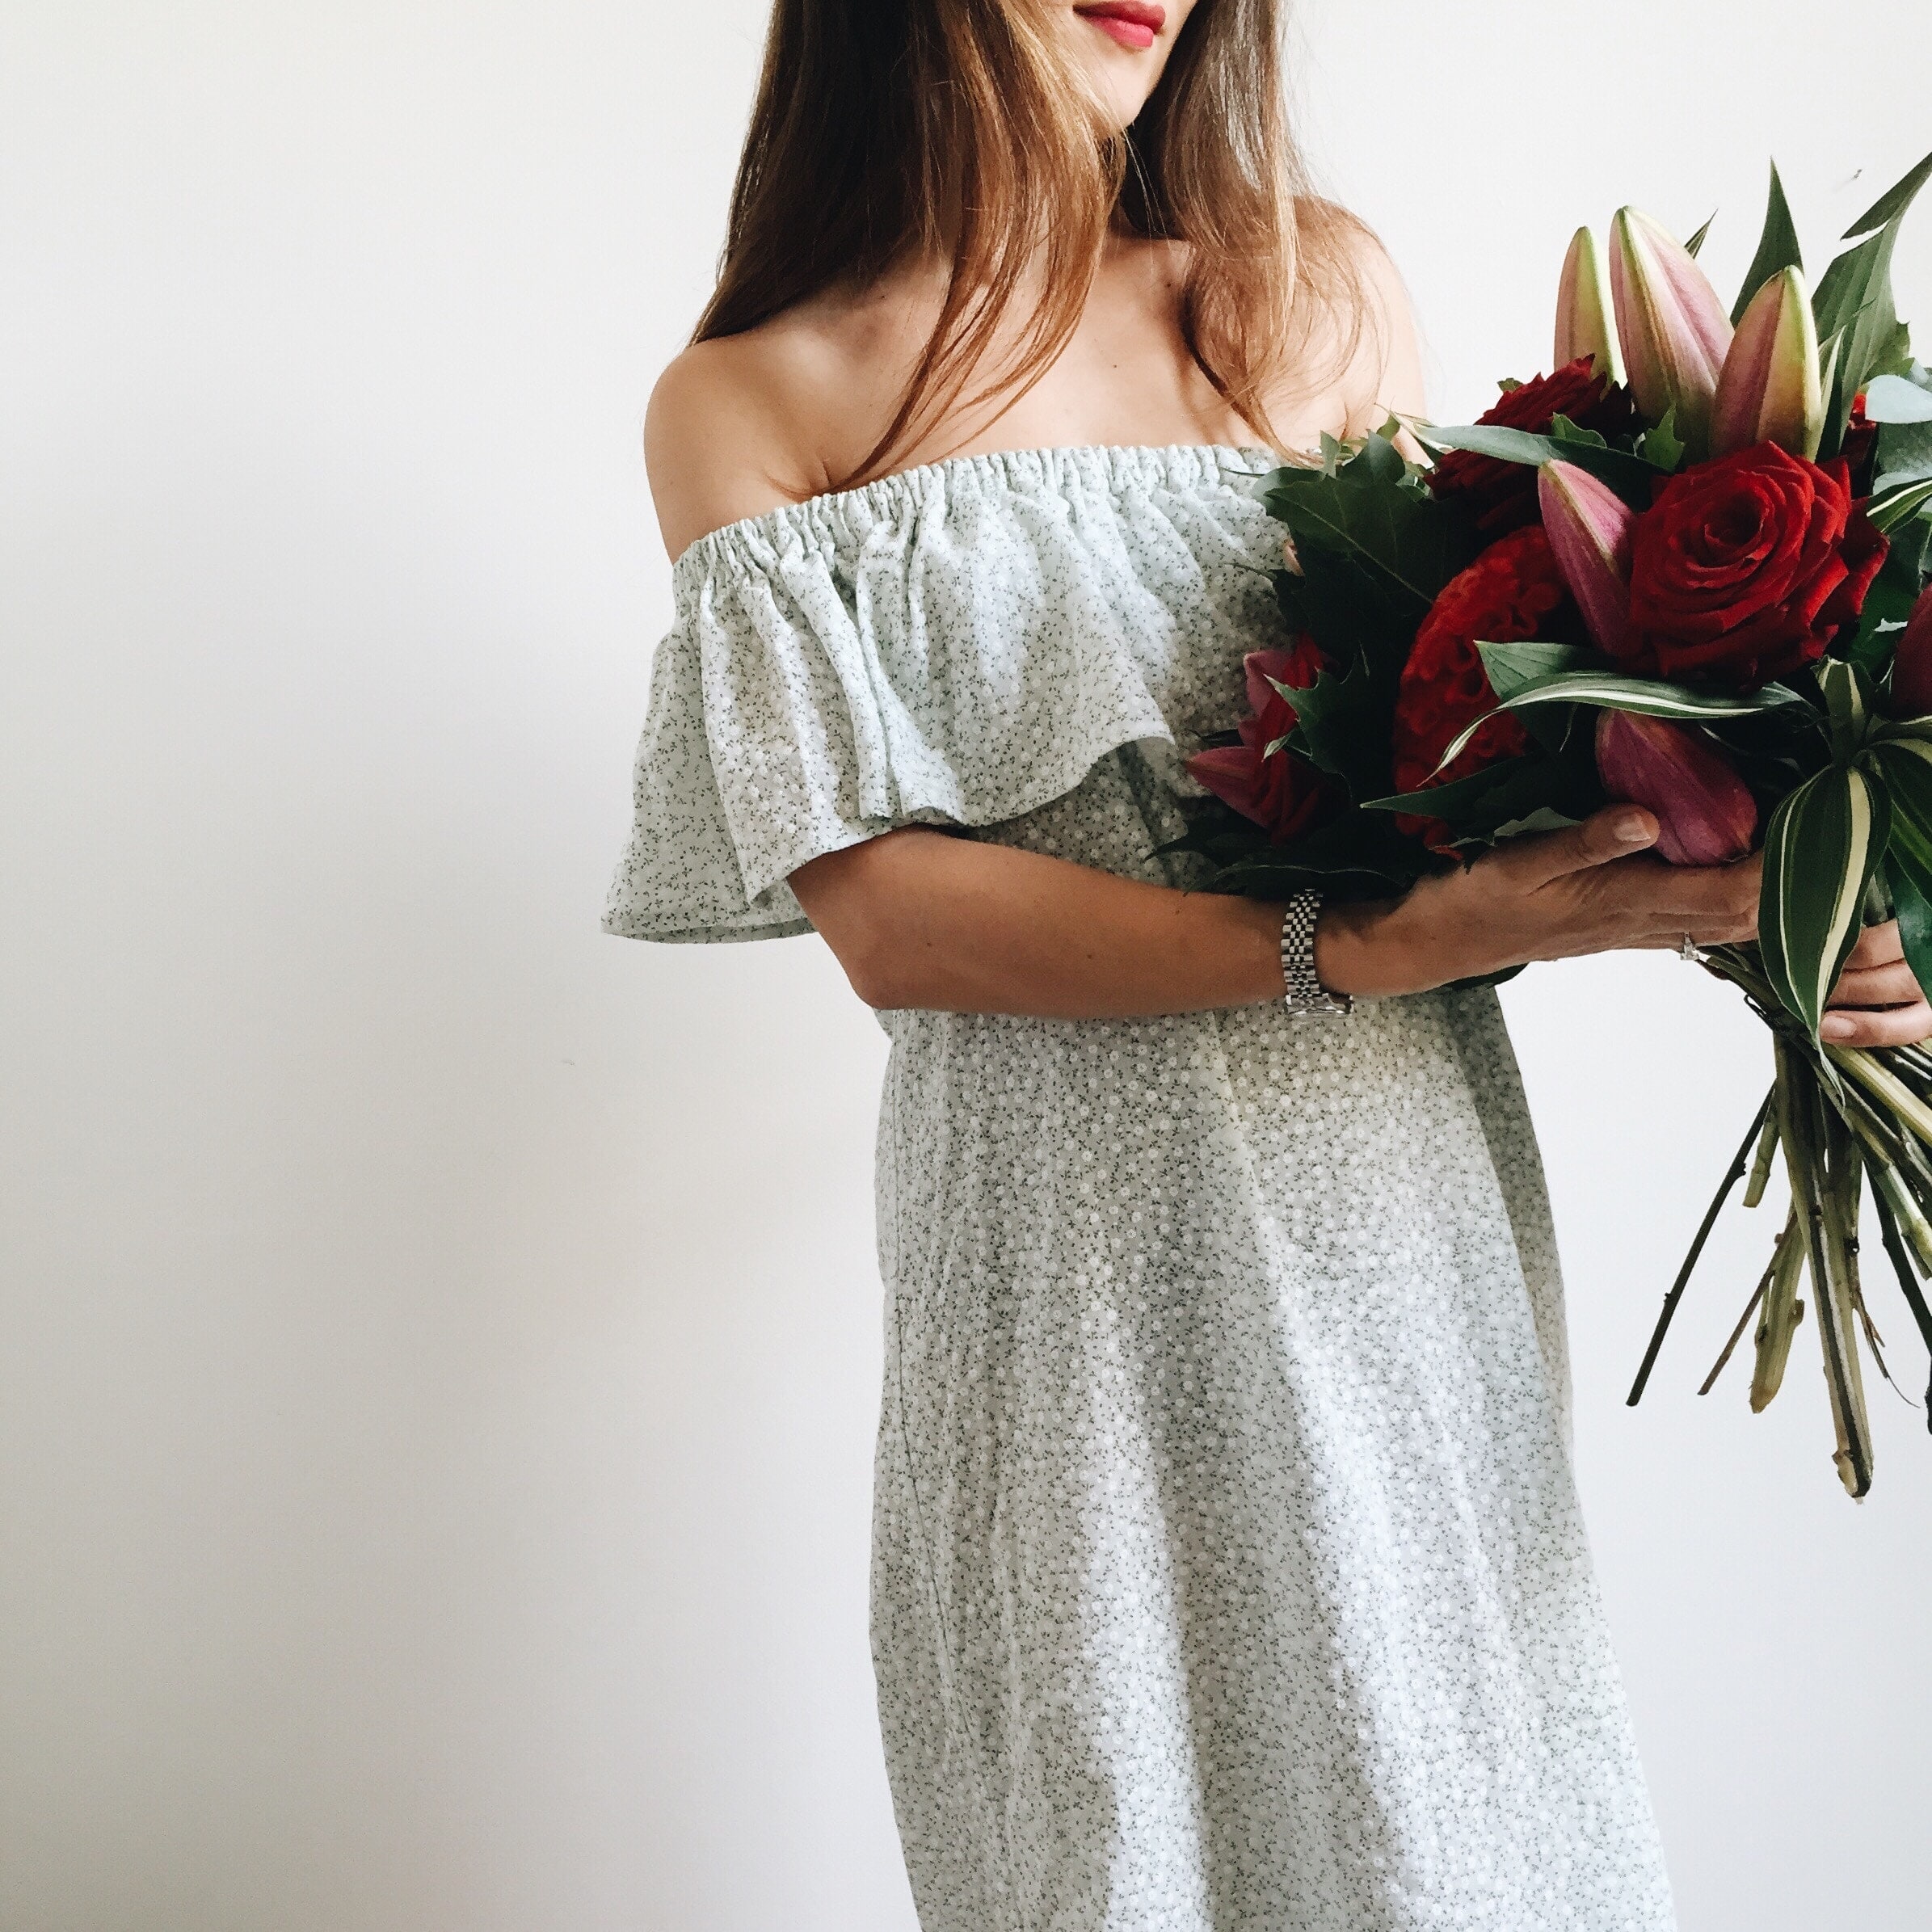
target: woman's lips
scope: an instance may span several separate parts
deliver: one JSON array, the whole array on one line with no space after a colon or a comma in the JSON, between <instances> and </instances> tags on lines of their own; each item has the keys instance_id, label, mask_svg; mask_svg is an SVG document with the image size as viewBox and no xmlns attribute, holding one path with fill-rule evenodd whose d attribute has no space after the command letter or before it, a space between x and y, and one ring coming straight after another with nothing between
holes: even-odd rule
<instances>
[{"instance_id":1,"label":"woman's lips","mask_svg":"<svg viewBox=\"0 0 1932 1932\"><path fill-rule=\"evenodd\" d=\"M1077 5L1074 11L1124 47L1141 52L1151 48L1165 23L1165 8L1148 0L1093 0L1093 3Z\"/></svg>"}]
</instances>

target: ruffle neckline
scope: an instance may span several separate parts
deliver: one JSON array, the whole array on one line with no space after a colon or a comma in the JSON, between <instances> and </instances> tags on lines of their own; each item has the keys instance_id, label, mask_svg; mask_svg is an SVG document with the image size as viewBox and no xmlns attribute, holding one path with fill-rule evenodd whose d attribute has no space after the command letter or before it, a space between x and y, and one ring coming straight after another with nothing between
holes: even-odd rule
<instances>
[{"instance_id":1,"label":"ruffle neckline","mask_svg":"<svg viewBox=\"0 0 1932 1932\"><path fill-rule=\"evenodd\" d=\"M674 588L680 593L722 568L762 564L790 541L813 548L861 540L880 524L961 493L979 496L1017 489L1055 489L1070 485L1114 489L1126 484L1176 487L1258 480L1284 460L1265 447L1216 444L1164 445L1069 445L997 451L949 457L901 470L853 488L824 493L727 524L698 538L680 554L673 566Z\"/></svg>"}]
</instances>

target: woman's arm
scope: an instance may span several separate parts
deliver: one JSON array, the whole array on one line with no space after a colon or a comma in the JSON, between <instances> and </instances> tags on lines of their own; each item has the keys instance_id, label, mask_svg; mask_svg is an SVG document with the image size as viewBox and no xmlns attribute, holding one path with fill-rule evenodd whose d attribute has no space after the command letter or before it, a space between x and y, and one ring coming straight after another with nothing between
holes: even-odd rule
<instances>
[{"instance_id":1,"label":"woman's arm","mask_svg":"<svg viewBox=\"0 0 1932 1932\"><path fill-rule=\"evenodd\" d=\"M1281 997L1281 904L1157 886L1057 859L920 828L906 828L812 861L790 875L795 893L862 998L873 1005L1080 1019L1151 1016L1264 1002ZM1564 831L1524 840L1423 884L1402 901L1325 910L1316 937L1316 967L1330 991L1374 997L1418 991L1522 962L1627 946L1675 947L1686 932L1705 945L1748 937L1756 930L1757 864L1703 870L1670 868L1643 854L1657 830L1649 814L1622 806Z\"/></svg>"}]
</instances>

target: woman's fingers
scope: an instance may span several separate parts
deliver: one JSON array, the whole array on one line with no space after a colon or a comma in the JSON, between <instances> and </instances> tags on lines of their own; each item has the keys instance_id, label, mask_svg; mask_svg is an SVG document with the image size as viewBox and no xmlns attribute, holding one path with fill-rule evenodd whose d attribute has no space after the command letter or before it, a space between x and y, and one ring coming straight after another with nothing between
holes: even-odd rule
<instances>
[{"instance_id":1,"label":"woman's fingers","mask_svg":"<svg viewBox=\"0 0 1932 1932\"><path fill-rule=\"evenodd\" d=\"M1760 897L1761 861L1756 856L1732 865L1707 868L1679 868L1660 865L1648 873L1644 883L1651 894L1648 908L1651 920L1661 928L1675 929L1680 939L1686 933L1699 944L1734 943L1755 937Z\"/></svg>"},{"instance_id":2,"label":"woman's fingers","mask_svg":"<svg viewBox=\"0 0 1932 1932\"><path fill-rule=\"evenodd\" d=\"M1833 989L1829 1003L1832 1008L1892 1007L1909 1004L1921 999L1921 990L1909 966L1901 960L1862 970L1846 969Z\"/></svg>"},{"instance_id":3,"label":"woman's fingers","mask_svg":"<svg viewBox=\"0 0 1932 1932\"><path fill-rule=\"evenodd\" d=\"M1846 962L1846 974L1880 966L1901 960L1904 956L1896 920L1866 927Z\"/></svg>"},{"instance_id":4,"label":"woman's fingers","mask_svg":"<svg viewBox=\"0 0 1932 1932\"><path fill-rule=\"evenodd\" d=\"M1880 1009L1836 1010L1827 1013L1821 1022L1819 1036L1829 1045L1857 1047L1875 1047L1917 1044L1932 1037L1932 1007L1922 998L1909 1005Z\"/></svg>"},{"instance_id":5,"label":"woman's fingers","mask_svg":"<svg viewBox=\"0 0 1932 1932\"><path fill-rule=\"evenodd\" d=\"M1513 840L1497 847L1485 861L1523 889L1531 890L1568 875L1585 872L1627 857L1655 844L1659 824L1653 814L1638 807L1623 804L1600 811L1576 825L1559 831Z\"/></svg>"}]
</instances>

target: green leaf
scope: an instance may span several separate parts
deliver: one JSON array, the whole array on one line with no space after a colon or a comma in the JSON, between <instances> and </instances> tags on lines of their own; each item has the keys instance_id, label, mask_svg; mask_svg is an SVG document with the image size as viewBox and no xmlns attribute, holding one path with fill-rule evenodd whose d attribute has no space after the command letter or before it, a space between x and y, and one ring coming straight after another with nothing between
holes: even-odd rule
<instances>
[{"instance_id":1,"label":"green leaf","mask_svg":"<svg viewBox=\"0 0 1932 1932\"><path fill-rule=\"evenodd\" d=\"M1502 760L1475 772L1421 792L1363 799L1362 810L1438 817L1454 825L1490 795L1512 785L1543 765L1543 760L1527 754Z\"/></svg>"},{"instance_id":2,"label":"green leaf","mask_svg":"<svg viewBox=\"0 0 1932 1932\"><path fill-rule=\"evenodd\" d=\"M1390 705L1368 667L1358 661L1341 674L1324 671L1313 686L1295 694L1296 745L1318 768L1344 781L1353 799L1383 793L1388 787L1392 754L1390 727Z\"/></svg>"},{"instance_id":3,"label":"green leaf","mask_svg":"<svg viewBox=\"0 0 1932 1932\"><path fill-rule=\"evenodd\" d=\"M1766 979L1786 1007L1815 1038L1826 1000L1861 928L1866 890L1885 852L1892 816L1886 789L1865 768L1835 767L1816 775L1784 799L1773 814L1765 840L1759 941Z\"/></svg>"},{"instance_id":4,"label":"green leaf","mask_svg":"<svg viewBox=\"0 0 1932 1932\"><path fill-rule=\"evenodd\" d=\"M1566 415L1558 412L1553 415L1550 434L1553 440L1559 444L1580 445L1598 449L1610 447L1608 440L1600 432L1581 425Z\"/></svg>"},{"instance_id":5,"label":"green leaf","mask_svg":"<svg viewBox=\"0 0 1932 1932\"><path fill-rule=\"evenodd\" d=\"M1890 337L1879 347L1874 364L1875 374L1906 377L1914 365L1909 326L1900 320L1896 326Z\"/></svg>"},{"instance_id":6,"label":"green leaf","mask_svg":"<svg viewBox=\"0 0 1932 1932\"><path fill-rule=\"evenodd\" d=\"M1475 425L1448 427L1420 426L1413 433L1432 453L1463 448L1503 461L1537 467L1551 460L1568 461L1598 478L1636 507L1648 508L1655 484L1666 474L1654 464L1631 452L1585 443L1568 441L1496 425Z\"/></svg>"},{"instance_id":7,"label":"green leaf","mask_svg":"<svg viewBox=\"0 0 1932 1932\"><path fill-rule=\"evenodd\" d=\"M1899 322L1892 289L1891 266L1901 221L1932 171L1932 155L1929 155L1847 230L1845 239L1856 242L1830 263L1813 297L1817 332L1821 344L1842 332L1844 340L1829 394L1821 457L1828 458L1841 450L1853 400L1895 352Z\"/></svg>"},{"instance_id":8,"label":"green leaf","mask_svg":"<svg viewBox=\"0 0 1932 1932\"><path fill-rule=\"evenodd\" d=\"M1716 210L1712 215L1695 231L1685 245L1686 251L1694 259L1699 256L1716 217Z\"/></svg>"},{"instance_id":9,"label":"green leaf","mask_svg":"<svg viewBox=\"0 0 1932 1932\"><path fill-rule=\"evenodd\" d=\"M1909 424L1932 423L1932 393L1909 381L1903 375L1888 373L1874 377L1866 387L1865 415L1868 421L1878 423Z\"/></svg>"},{"instance_id":10,"label":"green leaf","mask_svg":"<svg viewBox=\"0 0 1932 1932\"><path fill-rule=\"evenodd\" d=\"M1476 545L1467 520L1434 503L1422 479L1386 436L1371 436L1353 454L1330 440L1320 468L1284 468L1265 479L1266 507L1293 533L1299 570L1275 573L1277 600L1290 629L1313 635L1333 669L1294 703L1302 722L1299 739L1315 763L1345 780L1356 798L1389 790L1392 712L1400 680L1418 627L1442 587L1470 561Z\"/></svg>"},{"instance_id":11,"label":"green leaf","mask_svg":"<svg viewBox=\"0 0 1932 1932\"><path fill-rule=\"evenodd\" d=\"M1913 733L1913 725L1923 726L1924 720L1897 728L1868 749L1861 762L1880 777L1892 804L1892 843L1924 869L1932 872L1932 739Z\"/></svg>"},{"instance_id":12,"label":"green leaf","mask_svg":"<svg viewBox=\"0 0 1932 1932\"><path fill-rule=\"evenodd\" d=\"M1744 717L1805 701L1797 693L1774 683L1749 694L1697 692L1667 682L1591 671L1559 673L1526 685L1497 705L1496 711L1518 711L1532 706L1553 703L1582 704L1644 715L1701 722L1716 718ZM1494 711L1468 726L1451 744L1437 768L1441 770L1454 761Z\"/></svg>"},{"instance_id":13,"label":"green leaf","mask_svg":"<svg viewBox=\"0 0 1932 1932\"><path fill-rule=\"evenodd\" d=\"M1538 641L1479 642L1477 646L1492 691L1499 700L1506 699L1526 686L1551 676L1576 671L1614 671L1614 662L1597 651L1575 646Z\"/></svg>"},{"instance_id":14,"label":"green leaf","mask_svg":"<svg viewBox=\"0 0 1932 1932\"><path fill-rule=\"evenodd\" d=\"M1263 499L1268 510L1292 531L1305 569L1308 548L1329 553L1350 563L1391 595L1413 604L1418 622L1439 591L1468 561L1469 545L1387 437L1370 436L1355 455L1341 461L1339 446L1328 442L1322 469L1279 469L1264 480Z\"/></svg>"},{"instance_id":15,"label":"green leaf","mask_svg":"<svg viewBox=\"0 0 1932 1932\"><path fill-rule=\"evenodd\" d=\"M1867 517L1876 530L1888 536L1916 516L1932 499L1932 478L1924 478L1879 492L1875 490L1865 507Z\"/></svg>"},{"instance_id":16,"label":"green leaf","mask_svg":"<svg viewBox=\"0 0 1932 1932\"><path fill-rule=\"evenodd\" d=\"M1842 631L1832 646L1832 655L1858 667L1875 686L1888 674L1896 652L1897 634L1909 619L1917 594L1917 581L1914 571L1883 568L1868 592L1856 627L1849 632ZM1880 726L1881 733L1892 728Z\"/></svg>"},{"instance_id":17,"label":"green leaf","mask_svg":"<svg viewBox=\"0 0 1932 1932\"><path fill-rule=\"evenodd\" d=\"M1857 667L1838 658L1829 657L1818 662L1813 672L1825 703L1834 761L1847 764L1868 735L1872 718L1870 687Z\"/></svg>"},{"instance_id":18,"label":"green leaf","mask_svg":"<svg viewBox=\"0 0 1932 1932\"><path fill-rule=\"evenodd\" d=\"M1637 440L1636 452L1646 461L1667 474L1675 474L1682 464L1687 446L1676 433L1675 423L1676 407L1672 404L1659 423L1643 434Z\"/></svg>"},{"instance_id":19,"label":"green leaf","mask_svg":"<svg viewBox=\"0 0 1932 1932\"><path fill-rule=\"evenodd\" d=\"M1770 166L1769 200L1766 220L1756 254L1745 276L1731 318L1734 326L1740 322L1753 297L1764 284L1790 267L1804 267L1800 242L1774 160Z\"/></svg>"},{"instance_id":20,"label":"green leaf","mask_svg":"<svg viewBox=\"0 0 1932 1932\"><path fill-rule=\"evenodd\" d=\"M1547 806L1542 806L1522 817L1509 819L1499 826L1481 843L1495 844L1519 837L1568 829L1581 823L1580 819Z\"/></svg>"},{"instance_id":21,"label":"green leaf","mask_svg":"<svg viewBox=\"0 0 1932 1932\"><path fill-rule=\"evenodd\" d=\"M1309 885L1318 885L1332 896L1347 899L1385 897L1406 891L1434 862L1419 841L1400 832L1387 817L1349 812L1290 845L1275 845L1256 827L1248 826L1229 857L1220 864L1210 888L1219 893L1259 898L1283 898Z\"/></svg>"},{"instance_id":22,"label":"green leaf","mask_svg":"<svg viewBox=\"0 0 1932 1932\"><path fill-rule=\"evenodd\" d=\"M1932 987L1932 742L1896 736L1867 753L1866 760L1882 775L1894 809L1885 867L1906 958L1923 986Z\"/></svg>"},{"instance_id":23,"label":"green leaf","mask_svg":"<svg viewBox=\"0 0 1932 1932\"><path fill-rule=\"evenodd\" d=\"M1932 423L1882 424L1878 430L1874 459L1875 488L1892 486L1932 476Z\"/></svg>"},{"instance_id":24,"label":"green leaf","mask_svg":"<svg viewBox=\"0 0 1932 1932\"><path fill-rule=\"evenodd\" d=\"M1886 870L1905 958L1922 986L1932 987L1932 869L1922 865L1916 857L1901 850L1896 827L1886 859Z\"/></svg>"},{"instance_id":25,"label":"green leaf","mask_svg":"<svg viewBox=\"0 0 1932 1932\"><path fill-rule=\"evenodd\" d=\"M1463 777L1407 794L1364 801L1364 811L1406 814L1442 819L1458 842L1492 843L1504 829L1544 810L1553 810L1573 821L1600 807L1604 799L1592 764L1556 759L1534 751L1504 760Z\"/></svg>"},{"instance_id":26,"label":"green leaf","mask_svg":"<svg viewBox=\"0 0 1932 1932\"><path fill-rule=\"evenodd\" d=\"M1851 242L1899 220L1907 212L1918 192L1932 176L1932 154L1929 154L1845 231L1842 239Z\"/></svg>"}]
</instances>

